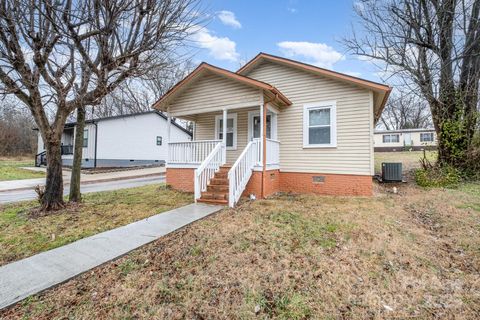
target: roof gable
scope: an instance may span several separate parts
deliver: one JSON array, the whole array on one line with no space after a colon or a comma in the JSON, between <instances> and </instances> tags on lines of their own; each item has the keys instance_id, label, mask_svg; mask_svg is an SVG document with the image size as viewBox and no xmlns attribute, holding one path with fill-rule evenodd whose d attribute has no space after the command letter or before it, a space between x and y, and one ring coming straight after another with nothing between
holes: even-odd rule
<instances>
[{"instance_id":1,"label":"roof gable","mask_svg":"<svg viewBox=\"0 0 480 320\"><path fill-rule=\"evenodd\" d=\"M213 74L234 81L238 82L250 87L263 90L274 96L277 101L284 105L290 105L291 103L288 98L273 86L267 83L244 76L221 68L219 68L203 62L192 72L185 78L179 82L172 88L159 100L152 107L159 110L165 110L167 105L197 81L206 75Z\"/></svg>"},{"instance_id":2,"label":"roof gable","mask_svg":"<svg viewBox=\"0 0 480 320\"><path fill-rule=\"evenodd\" d=\"M268 62L282 65L288 67L293 68L331 79L357 86L374 92L374 118L375 122L379 119L392 88L386 85L363 79L351 76L300 62L264 53L260 53L237 71L238 74L248 75L258 67L262 65L263 62Z\"/></svg>"}]
</instances>

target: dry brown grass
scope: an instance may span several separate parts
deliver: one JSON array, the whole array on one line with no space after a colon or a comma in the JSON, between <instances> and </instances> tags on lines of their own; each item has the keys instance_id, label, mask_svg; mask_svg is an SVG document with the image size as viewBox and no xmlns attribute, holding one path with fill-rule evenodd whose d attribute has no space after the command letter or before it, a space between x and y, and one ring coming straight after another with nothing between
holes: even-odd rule
<instances>
[{"instance_id":1,"label":"dry brown grass","mask_svg":"<svg viewBox=\"0 0 480 320\"><path fill-rule=\"evenodd\" d=\"M423 151L403 151L399 152L375 152L374 156L375 160L375 173L381 173L381 162L402 162L403 168L404 173L407 173L413 169L416 169L420 167L420 160L424 155ZM437 151L426 151L425 155L429 161L435 162L437 158Z\"/></svg>"},{"instance_id":2,"label":"dry brown grass","mask_svg":"<svg viewBox=\"0 0 480 320\"><path fill-rule=\"evenodd\" d=\"M306 318L333 319L438 318L475 319L480 316L480 185L468 185L459 190L421 189L401 184L398 195L378 186L377 195L372 198L301 196L286 195L251 203L245 202L235 210L228 209L163 238L118 260L96 269L45 293L28 299L3 313L4 318L19 318L54 319L59 318L94 319L120 318L129 319L149 318L162 319L250 319L255 318L302 319Z\"/></svg>"},{"instance_id":3,"label":"dry brown grass","mask_svg":"<svg viewBox=\"0 0 480 320\"><path fill-rule=\"evenodd\" d=\"M52 249L91 235L125 225L144 218L191 203L193 200L190 194L175 191L167 188L162 184L110 191L84 194L82 203L78 205L69 205L65 208L52 213L38 212L38 202L30 201L4 205L0 205L0 265L24 258L40 252Z\"/></svg>"}]
</instances>

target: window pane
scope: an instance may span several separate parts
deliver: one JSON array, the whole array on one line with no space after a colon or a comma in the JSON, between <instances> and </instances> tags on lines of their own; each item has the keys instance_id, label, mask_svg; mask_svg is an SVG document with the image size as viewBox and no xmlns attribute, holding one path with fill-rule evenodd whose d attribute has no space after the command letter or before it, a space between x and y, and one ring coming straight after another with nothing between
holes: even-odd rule
<instances>
[{"instance_id":1,"label":"window pane","mask_svg":"<svg viewBox=\"0 0 480 320\"><path fill-rule=\"evenodd\" d=\"M309 144L330 144L331 140L330 133L330 126L326 127L317 127L309 128Z\"/></svg>"},{"instance_id":2,"label":"window pane","mask_svg":"<svg viewBox=\"0 0 480 320\"><path fill-rule=\"evenodd\" d=\"M227 120L227 129L233 129L234 121L234 119L232 118L228 119Z\"/></svg>"},{"instance_id":3,"label":"window pane","mask_svg":"<svg viewBox=\"0 0 480 320\"><path fill-rule=\"evenodd\" d=\"M86 129L84 130L83 139L83 147L88 147L88 129Z\"/></svg>"},{"instance_id":4,"label":"window pane","mask_svg":"<svg viewBox=\"0 0 480 320\"><path fill-rule=\"evenodd\" d=\"M271 115L267 115L266 121L267 123L266 132L267 138L271 139Z\"/></svg>"},{"instance_id":5,"label":"window pane","mask_svg":"<svg viewBox=\"0 0 480 320\"><path fill-rule=\"evenodd\" d=\"M330 125L330 109L326 108L328 109L323 109L309 110L309 126L324 125Z\"/></svg>"},{"instance_id":6,"label":"window pane","mask_svg":"<svg viewBox=\"0 0 480 320\"><path fill-rule=\"evenodd\" d=\"M260 136L260 117L258 116L254 116L253 119L253 137L255 138L259 138Z\"/></svg>"},{"instance_id":7,"label":"window pane","mask_svg":"<svg viewBox=\"0 0 480 320\"><path fill-rule=\"evenodd\" d=\"M382 136L383 138L383 143L391 142L390 141L390 136L388 135L384 135Z\"/></svg>"},{"instance_id":8,"label":"window pane","mask_svg":"<svg viewBox=\"0 0 480 320\"><path fill-rule=\"evenodd\" d=\"M392 135L391 138L391 142L397 142L398 144L399 140L399 135Z\"/></svg>"},{"instance_id":9,"label":"window pane","mask_svg":"<svg viewBox=\"0 0 480 320\"><path fill-rule=\"evenodd\" d=\"M233 147L233 133L227 133L227 141L226 143L227 147Z\"/></svg>"},{"instance_id":10,"label":"window pane","mask_svg":"<svg viewBox=\"0 0 480 320\"><path fill-rule=\"evenodd\" d=\"M253 119L253 138L260 138L260 116L254 116ZM271 138L271 115L267 115L267 128L266 130L267 138Z\"/></svg>"}]
</instances>

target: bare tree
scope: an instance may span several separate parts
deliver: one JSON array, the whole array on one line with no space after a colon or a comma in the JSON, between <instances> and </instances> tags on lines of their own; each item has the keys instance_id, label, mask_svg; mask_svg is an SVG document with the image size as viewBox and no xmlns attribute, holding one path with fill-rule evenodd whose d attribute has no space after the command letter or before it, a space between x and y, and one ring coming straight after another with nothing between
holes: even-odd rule
<instances>
[{"instance_id":1,"label":"bare tree","mask_svg":"<svg viewBox=\"0 0 480 320\"><path fill-rule=\"evenodd\" d=\"M413 94L397 93L390 96L381 117L381 124L388 130L408 129L417 128L426 128L431 126L431 116L428 104L426 101Z\"/></svg>"},{"instance_id":2,"label":"bare tree","mask_svg":"<svg viewBox=\"0 0 480 320\"><path fill-rule=\"evenodd\" d=\"M172 60L162 68L153 68L140 78L134 79L130 79L121 84L116 90L104 98L99 106L93 109L89 117L94 118L128 114L149 111L154 102L161 98L168 90L185 77L193 70L193 63L187 58L174 61Z\"/></svg>"},{"instance_id":3,"label":"bare tree","mask_svg":"<svg viewBox=\"0 0 480 320\"><path fill-rule=\"evenodd\" d=\"M419 92L428 103L431 110L433 123L438 135L439 163L452 165L465 170L466 156L474 146L473 141L478 125L480 66L480 0L358 0L355 6L355 10L365 30L362 36L358 36L355 32L351 38L344 41L345 45L355 54L365 57L383 66L415 91Z\"/></svg>"},{"instance_id":4,"label":"bare tree","mask_svg":"<svg viewBox=\"0 0 480 320\"><path fill-rule=\"evenodd\" d=\"M162 65L164 61L186 37L190 28L197 20L197 0L114 0L110 1L94 0L77 1L67 0L58 1L44 0L33 1L25 0L3 0L0 5L0 88L4 94L14 94L30 109L45 144L47 155L47 180L46 189L41 201L43 210L63 208L63 187L60 148L61 135L67 118L76 108L98 105L104 97L130 78L143 76L151 67ZM48 111L54 114L53 121L49 122Z\"/></svg>"},{"instance_id":5,"label":"bare tree","mask_svg":"<svg viewBox=\"0 0 480 320\"><path fill-rule=\"evenodd\" d=\"M34 130L33 132L34 123L33 119L29 111L18 107L13 100L0 102L0 156L34 155L36 148L37 136Z\"/></svg>"}]
</instances>

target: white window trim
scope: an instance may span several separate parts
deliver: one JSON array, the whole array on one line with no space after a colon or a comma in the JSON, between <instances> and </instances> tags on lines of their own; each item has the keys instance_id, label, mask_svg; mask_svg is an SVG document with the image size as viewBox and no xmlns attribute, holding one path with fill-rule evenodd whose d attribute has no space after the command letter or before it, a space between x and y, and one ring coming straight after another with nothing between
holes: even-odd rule
<instances>
[{"instance_id":1,"label":"white window trim","mask_svg":"<svg viewBox=\"0 0 480 320\"><path fill-rule=\"evenodd\" d=\"M277 113L272 110L273 111L268 110L266 114L271 116L271 139L277 140ZM249 111L248 114L248 137L249 141L253 139L253 117L258 116L260 116L260 111Z\"/></svg>"},{"instance_id":2,"label":"white window trim","mask_svg":"<svg viewBox=\"0 0 480 320\"><path fill-rule=\"evenodd\" d=\"M394 134L383 134L382 137L382 143L387 144L388 144L400 143L400 134L396 133ZM392 137L394 136L398 137L397 141L392 141ZM387 136L389 137L389 141L385 142L384 140L384 136L385 137Z\"/></svg>"},{"instance_id":3,"label":"white window trim","mask_svg":"<svg viewBox=\"0 0 480 320\"><path fill-rule=\"evenodd\" d=\"M337 123L336 114L336 101L321 101L323 102L310 103L304 105L303 124L303 148L337 148L337 128L336 121ZM326 109L330 109L330 134L331 140L329 144L309 144L309 111L319 109Z\"/></svg>"},{"instance_id":4,"label":"white window trim","mask_svg":"<svg viewBox=\"0 0 480 320\"><path fill-rule=\"evenodd\" d=\"M227 150L237 150L237 132L238 134L237 125L237 113L228 113L227 116L227 120L229 119L233 119L233 146L229 147L227 145ZM223 131L223 128L219 128L220 120L223 119L223 115L218 115L216 116L215 117L215 139L218 139L219 133Z\"/></svg>"},{"instance_id":5,"label":"white window trim","mask_svg":"<svg viewBox=\"0 0 480 320\"><path fill-rule=\"evenodd\" d=\"M421 133L420 134L420 142L423 142L428 143L433 142L435 141L435 137L433 132L423 132ZM422 136L427 134L432 137L432 140L422 140Z\"/></svg>"}]
</instances>

